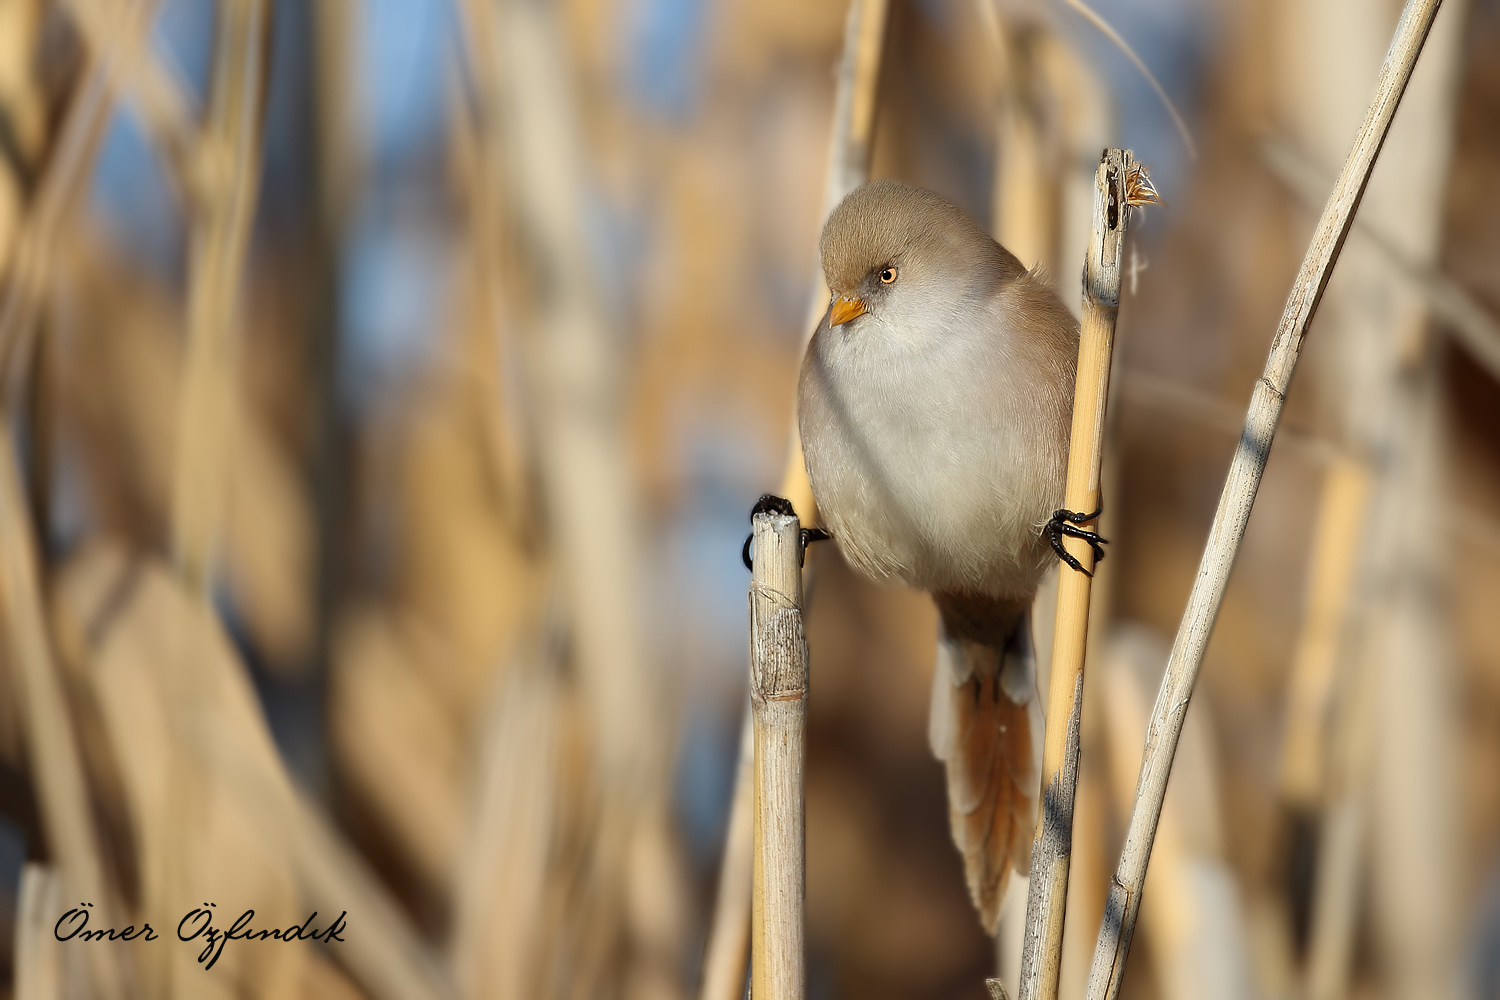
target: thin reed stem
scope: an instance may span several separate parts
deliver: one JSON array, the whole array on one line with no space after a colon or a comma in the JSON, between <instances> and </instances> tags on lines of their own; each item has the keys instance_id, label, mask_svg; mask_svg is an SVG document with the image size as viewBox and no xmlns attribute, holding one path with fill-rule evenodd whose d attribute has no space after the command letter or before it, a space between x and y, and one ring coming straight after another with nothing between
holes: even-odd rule
<instances>
[{"instance_id":1,"label":"thin reed stem","mask_svg":"<svg viewBox=\"0 0 1500 1000\"><path fill-rule=\"evenodd\" d=\"M1056 1000L1059 982L1078 767L1084 671L1094 553L1084 539L1064 538L1064 545L1087 572L1064 568L1060 577L1051 667L1039 817L1032 851L1026 924L1018 993L1020 1000ZM1097 169L1092 225L1084 271L1083 307L1064 505L1070 512L1091 513L1100 510L1100 482L1113 341L1120 296L1132 174L1140 171L1128 150L1107 149Z\"/></svg>"},{"instance_id":2,"label":"thin reed stem","mask_svg":"<svg viewBox=\"0 0 1500 1000\"><path fill-rule=\"evenodd\" d=\"M187 346L181 385L172 513L173 553L179 570L192 588L201 590L209 585L223 510L229 468L225 460L232 429L231 418L240 293L259 185L261 125L270 14L263 0L237 0L220 7L212 100L198 156L205 165L208 186L194 223L187 310Z\"/></svg>"},{"instance_id":3,"label":"thin reed stem","mask_svg":"<svg viewBox=\"0 0 1500 1000\"><path fill-rule=\"evenodd\" d=\"M79 80L50 159L21 226L0 309L0 617L9 667L14 673L28 757L44 835L67 897L95 903L94 919L107 927L119 904L107 880L106 866L96 832L81 753L53 651L42 595L42 558L29 515L13 416L19 403L36 333L38 312L49 280L57 229L92 166L110 106L105 69L95 60ZM92 948L84 959L94 993L106 999L125 995L117 946L107 944Z\"/></svg>"},{"instance_id":4,"label":"thin reed stem","mask_svg":"<svg viewBox=\"0 0 1500 1000\"><path fill-rule=\"evenodd\" d=\"M106 68L96 59L77 83L52 154L20 226L0 305L0 369L5 372L7 402L17 399L17 380L23 376L40 306L52 266L54 242L64 211L75 202L93 164L111 105Z\"/></svg>"},{"instance_id":5,"label":"thin reed stem","mask_svg":"<svg viewBox=\"0 0 1500 1000\"><path fill-rule=\"evenodd\" d=\"M0 412L0 615L7 641L6 656L17 678L29 759L44 832L68 897L93 904L97 926L112 927L119 907L106 879L106 867L97 837L79 745L51 645L41 590L40 556L26 511L26 497L15 447L15 428L8 416ZM108 999L126 996L117 945L99 942L83 959L89 971L93 995Z\"/></svg>"},{"instance_id":6,"label":"thin reed stem","mask_svg":"<svg viewBox=\"0 0 1500 1000\"><path fill-rule=\"evenodd\" d=\"M1086 995L1089 1000L1117 1000L1139 909L1144 881L1174 755L1198 671L1250 513L1303 342L1351 226L1353 218L1441 0L1408 0L1380 73L1375 94L1341 174L1328 201L1289 297L1262 376L1257 381L1240 439L1150 721L1134 809L1100 931Z\"/></svg>"},{"instance_id":7,"label":"thin reed stem","mask_svg":"<svg viewBox=\"0 0 1500 1000\"><path fill-rule=\"evenodd\" d=\"M178 388L170 518L172 556L185 588L207 607L227 503L234 424L239 303L260 177L260 140L269 22L266 0L231 0L218 8L210 102L195 157L204 168L202 196L193 204L186 312L186 342ZM193 742L192 729L211 700L208 678L197 664L206 654L205 629L186 623L173 632L174 651L163 668L163 681L179 708L168 716L169 735L180 751L169 756L166 771L166 835L142 858L143 908L148 912L169 911L196 891L211 774L200 757L182 751ZM146 991L177 997L188 990L181 961L154 951L141 966Z\"/></svg>"},{"instance_id":8,"label":"thin reed stem","mask_svg":"<svg viewBox=\"0 0 1500 1000\"><path fill-rule=\"evenodd\" d=\"M808 656L803 630L800 520L796 516L767 512L754 516L754 573L750 589L750 685L755 740L752 905L752 996L758 1000L802 1000L805 990L804 917L805 845L805 738Z\"/></svg>"},{"instance_id":9,"label":"thin reed stem","mask_svg":"<svg viewBox=\"0 0 1500 1000\"><path fill-rule=\"evenodd\" d=\"M742 726L739 757L714 913L704 957L699 1000L738 1000L743 996L750 929L751 898L749 873L752 868L752 847L754 816L755 745L752 713L747 709Z\"/></svg>"},{"instance_id":10,"label":"thin reed stem","mask_svg":"<svg viewBox=\"0 0 1500 1000\"><path fill-rule=\"evenodd\" d=\"M136 112L168 164L170 179L176 183L189 208L196 208L198 200L209 194L203 187L201 147L193 101L185 85L156 54L149 43L149 28L158 3L136 3L133 8L121 9L100 0L64 0L83 37L107 71L110 85Z\"/></svg>"},{"instance_id":11,"label":"thin reed stem","mask_svg":"<svg viewBox=\"0 0 1500 1000\"><path fill-rule=\"evenodd\" d=\"M836 74L837 84L829 161L819 226L848 194L867 181L873 146L879 80L888 18L888 0L851 0L846 22L842 55ZM810 524L815 522L815 505L807 476L800 437L794 420L780 495L790 500L801 518ZM829 292L819 263L815 263L812 295L802 333L804 343L812 336L829 304Z\"/></svg>"},{"instance_id":12,"label":"thin reed stem","mask_svg":"<svg viewBox=\"0 0 1500 1000\"><path fill-rule=\"evenodd\" d=\"M1500 322L1464 288L1430 262L1418 259L1385 229L1369 219L1358 218L1353 231L1376 249L1399 277L1415 286L1424 296L1431 311L1495 381L1500 382ZM1268 139L1261 143L1260 150L1265 166L1304 204L1316 209L1323 185L1317 166L1290 142Z\"/></svg>"},{"instance_id":13,"label":"thin reed stem","mask_svg":"<svg viewBox=\"0 0 1500 1000\"><path fill-rule=\"evenodd\" d=\"M830 150L820 224L847 194L868 179L888 14L888 0L851 0L846 19L843 51L836 73L836 88ZM722 902L716 908L705 953L705 974L698 1000L739 1000L741 985L726 975L732 967L744 968L748 942L748 910L727 908ZM780 494L811 524L815 518L815 506L805 466L800 437L794 419ZM750 852L730 851L726 845L719 881L721 897L727 886L749 886L751 876ZM812 298L802 334L809 339L827 308L829 293L819 264L814 266ZM753 810L735 808L731 814L726 841L749 843ZM733 802L751 802L753 769L741 766L737 774ZM750 718L747 714L741 743L750 740ZM749 898L737 889L738 907L749 907Z\"/></svg>"}]
</instances>

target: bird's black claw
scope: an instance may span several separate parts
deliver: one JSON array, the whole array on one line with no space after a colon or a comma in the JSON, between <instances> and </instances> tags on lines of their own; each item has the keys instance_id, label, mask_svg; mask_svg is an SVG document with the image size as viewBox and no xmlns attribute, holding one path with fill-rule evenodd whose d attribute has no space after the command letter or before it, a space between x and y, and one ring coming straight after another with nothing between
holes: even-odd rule
<instances>
[{"instance_id":1,"label":"bird's black claw","mask_svg":"<svg viewBox=\"0 0 1500 1000\"><path fill-rule=\"evenodd\" d=\"M760 497L752 508L751 515L752 523L755 516L762 513L772 512L788 516L795 516L795 509L789 500L770 494L765 494ZM822 528L803 528L800 532L800 541L799 564L805 564L806 549L810 544L831 538L830 534ZM747 536L742 548L742 561L747 569L753 572L752 545L753 532Z\"/></svg>"},{"instance_id":2,"label":"bird's black claw","mask_svg":"<svg viewBox=\"0 0 1500 1000\"><path fill-rule=\"evenodd\" d=\"M814 542L832 539L831 533L821 528L801 528L800 538L803 562L805 562L805 555L807 547Z\"/></svg>"},{"instance_id":3,"label":"bird's black claw","mask_svg":"<svg viewBox=\"0 0 1500 1000\"><path fill-rule=\"evenodd\" d=\"M795 508L788 499L770 494L763 494L757 501L753 507L750 515L752 520L757 514L772 512L787 516L795 516Z\"/></svg>"},{"instance_id":4,"label":"bird's black claw","mask_svg":"<svg viewBox=\"0 0 1500 1000\"><path fill-rule=\"evenodd\" d=\"M1102 513L1102 506L1091 513L1085 514L1062 509L1057 509L1045 527L1051 546L1060 559L1073 569L1090 577L1094 574L1086 568L1072 555L1067 551L1062 542L1064 536L1082 539L1088 543L1093 552L1095 564L1104 560L1105 554L1103 547L1108 541L1096 532L1079 527L1099 517Z\"/></svg>"}]
</instances>

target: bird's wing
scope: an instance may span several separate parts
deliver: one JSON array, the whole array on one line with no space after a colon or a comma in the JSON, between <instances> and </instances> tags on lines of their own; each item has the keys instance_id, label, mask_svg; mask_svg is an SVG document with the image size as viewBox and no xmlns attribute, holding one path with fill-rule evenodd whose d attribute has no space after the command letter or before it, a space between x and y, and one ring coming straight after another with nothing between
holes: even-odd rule
<instances>
[{"instance_id":1,"label":"bird's wing","mask_svg":"<svg viewBox=\"0 0 1500 1000\"><path fill-rule=\"evenodd\" d=\"M1028 870L1039 780L1042 717L1035 681L1035 659L1031 638L1029 606L991 602L992 608L968 599L959 603L940 595L937 599L942 619L928 733L934 754L945 763L952 835L963 858L970 893L986 931L994 934L1010 869Z\"/></svg>"}]
</instances>

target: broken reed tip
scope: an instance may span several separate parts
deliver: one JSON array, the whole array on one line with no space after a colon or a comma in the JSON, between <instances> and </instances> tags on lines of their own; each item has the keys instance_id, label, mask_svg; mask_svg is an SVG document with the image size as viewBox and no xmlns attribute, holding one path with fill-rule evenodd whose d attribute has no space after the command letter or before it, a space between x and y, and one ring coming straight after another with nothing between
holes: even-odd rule
<instances>
[{"instance_id":1,"label":"broken reed tip","mask_svg":"<svg viewBox=\"0 0 1500 1000\"><path fill-rule=\"evenodd\" d=\"M1141 164L1133 162L1127 171L1126 182L1126 201L1128 206L1132 207L1148 205L1163 205L1164 203L1145 169Z\"/></svg>"}]
</instances>

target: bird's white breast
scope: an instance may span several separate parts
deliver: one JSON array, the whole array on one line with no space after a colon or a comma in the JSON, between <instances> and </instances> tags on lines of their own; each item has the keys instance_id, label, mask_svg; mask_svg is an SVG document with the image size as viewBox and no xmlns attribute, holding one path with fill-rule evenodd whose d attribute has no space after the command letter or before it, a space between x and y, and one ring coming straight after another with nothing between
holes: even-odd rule
<instances>
[{"instance_id":1,"label":"bird's white breast","mask_svg":"<svg viewBox=\"0 0 1500 1000\"><path fill-rule=\"evenodd\" d=\"M1003 292L983 302L962 303L921 316L868 315L839 327L821 326L808 351L799 386L799 416L807 465L821 517L852 564L875 577L894 577L926 590L982 593L998 597L1030 595L1048 559L1040 528L1061 502L1072 383L1068 345L1034 343L1017 303Z\"/></svg>"}]
</instances>

